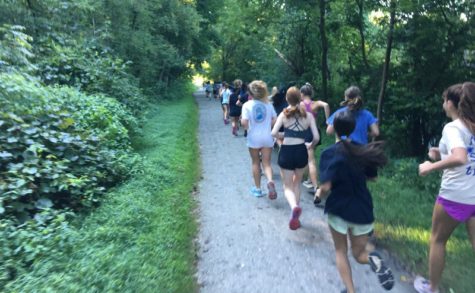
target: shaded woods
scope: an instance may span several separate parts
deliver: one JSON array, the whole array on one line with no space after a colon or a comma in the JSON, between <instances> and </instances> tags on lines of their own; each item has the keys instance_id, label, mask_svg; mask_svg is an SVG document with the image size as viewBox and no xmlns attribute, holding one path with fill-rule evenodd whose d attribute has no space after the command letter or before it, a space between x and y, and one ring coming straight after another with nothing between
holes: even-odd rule
<instances>
[{"instance_id":1,"label":"shaded woods","mask_svg":"<svg viewBox=\"0 0 475 293\"><path fill-rule=\"evenodd\" d=\"M318 98L329 102L333 110L342 99L344 89L353 83L360 86L370 109L379 114L383 139L397 143L388 144L393 154L399 156L421 156L425 154L428 144L435 143L446 120L441 109L442 100L441 93L449 85L466 80L473 80L475 72L475 19L473 15L475 7L474 1L342 1L308 0L304 1L226 1L216 9L216 31L218 35L212 57L210 75L216 80L231 80L237 77L247 80L262 78L272 85L282 85L292 82L302 83L309 82L316 86Z\"/></svg>"}]
</instances>

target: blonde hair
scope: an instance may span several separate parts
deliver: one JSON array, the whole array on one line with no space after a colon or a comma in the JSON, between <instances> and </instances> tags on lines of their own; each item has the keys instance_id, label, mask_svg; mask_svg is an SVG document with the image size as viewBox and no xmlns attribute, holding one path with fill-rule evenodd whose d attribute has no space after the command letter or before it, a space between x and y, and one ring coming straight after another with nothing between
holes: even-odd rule
<instances>
[{"instance_id":1,"label":"blonde hair","mask_svg":"<svg viewBox=\"0 0 475 293\"><path fill-rule=\"evenodd\" d=\"M290 108L286 108L283 112L286 118L295 117L297 118L297 116L302 117L306 117L306 110L302 107L300 107L300 92L298 88L296 87L292 87L288 89L286 94L286 98L288 102L291 107Z\"/></svg>"},{"instance_id":2,"label":"blonde hair","mask_svg":"<svg viewBox=\"0 0 475 293\"><path fill-rule=\"evenodd\" d=\"M264 81L258 80L254 80L256 81L253 81L249 84L248 89L251 94L253 98L259 100L263 102L268 102L268 92L267 85Z\"/></svg>"},{"instance_id":3,"label":"blonde hair","mask_svg":"<svg viewBox=\"0 0 475 293\"><path fill-rule=\"evenodd\" d=\"M235 88L236 89L240 89L242 85L242 80L238 79L236 79L236 81L235 79L233 83Z\"/></svg>"}]
</instances>

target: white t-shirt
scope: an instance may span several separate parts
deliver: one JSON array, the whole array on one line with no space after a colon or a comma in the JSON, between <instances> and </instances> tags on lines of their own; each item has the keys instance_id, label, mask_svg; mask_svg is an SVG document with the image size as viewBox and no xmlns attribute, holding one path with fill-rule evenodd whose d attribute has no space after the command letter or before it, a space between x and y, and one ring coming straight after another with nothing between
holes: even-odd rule
<instances>
[{"instance_id":1,"label":"white t-shirt","mask_svg":"<svg viewBox=\"0 0 475 293\"><path fill-rule=\"evenodd\" d=\"M229 100L231 93L230 89L225 89L222 93L222 104L229 104Z\"/></svg>"},{"instance_id":2,"label":"white t-shirt","mask_svg":"<svg viewBox=\"0 0 475 293\"><path fill-rule=\"evenodd\" d=\"M467 151L468 161L466 165L445 169L443 172L442 180L439 195L445 199L464 204L475 205L475 138L466 127L461 120L457 119L447 124L444 128L442 133L442 137L439 143L439 149L442 161L444 159L452 153L452 149L460 147L465 148Z\"/></svg>"},{"instance_id":3,"label":"white t-shirt","mask_svg":"<svg viewBox=\"0 0 475 293\"><path fill-rule=\"evenodd\" d=\"M255 99L246 102L243 106L242 111L242 118L249 121L249 127L247 137L247 146L251 148L273 147L274 143L273 138L271 134L272 126L272 119L277 116L275 111L273 107L270 103L265 103Z\"/></svg>"}]
</instances>

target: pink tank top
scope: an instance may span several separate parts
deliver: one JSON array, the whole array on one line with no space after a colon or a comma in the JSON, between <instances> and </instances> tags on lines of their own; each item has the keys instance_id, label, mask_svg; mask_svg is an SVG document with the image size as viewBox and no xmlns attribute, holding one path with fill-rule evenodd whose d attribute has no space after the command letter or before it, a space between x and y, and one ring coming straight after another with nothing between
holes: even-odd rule
<instances>
[{"instance_id":1,"label":"pink tank top","mask_svg":"<svg viewBox=\"0 0 475 293\"><path fill-rule=\"evenodd\" d=\"M313 112L311 108L312 104L312 101L311 101L308 103L307 104L304 100L303 102L304 106L305 106L306 112L307 112L311 113L314 117L315 119L317 116L317 114Z\"/></svg>"}]
</instances>

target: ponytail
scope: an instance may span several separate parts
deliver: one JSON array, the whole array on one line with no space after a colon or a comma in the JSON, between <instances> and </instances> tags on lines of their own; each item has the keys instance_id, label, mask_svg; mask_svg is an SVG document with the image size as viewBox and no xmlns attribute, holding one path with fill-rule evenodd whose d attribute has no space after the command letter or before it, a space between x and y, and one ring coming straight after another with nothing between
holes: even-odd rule
<instances>
[{"instance_id":1,"label":"ponytail","mask_svg":"<svg viewBox=\"0 0 475 293\"><path fill-rule=\"evenodd\" d=\"M348 139L342 141L345 150L349 155L352 160L357 166L378 168L382 167L387 164L388 160L384 152L384 142L382 141L372 142L366 145L358 145L352 144Z\"/></svg>"},{"instance_id":2,"label":"ponytail","mask_svg":"<svg viewBox=\"0 0 475 293\"><path fill-rule=\"evenodd\" d=\"M461 87L461 96L458 109L458 113L460 118L473 135L475 135L475 83L471 82L464 82Z\"/></svg>"},{"instance_id":3,"label":"ponytail","mask_svg":"<svg viewBox=\"0 0 475 293\"><path fill-rule=\"evenodd\" d=\"M295 118L301 117L306 118L307 114L305 109L303 108L298 105L296 106L292 106L283 110L283 112L286 118L296 117Z\"/></svg>"},{"instance_id":4,"label":"ponytail","mask_svg":"<svg viewBox=\"0 0 475 293\"><path fill-rule=\"evenodd\" d=\"M291 87L287 90L286 97L287 100L290 105L290 107L285 109L283 111L286 118L295 117L297 118L297 116L306 118L307 113L306 115L306 110L299 105L300 101L300 90L295 87Z\"/></svg>"},{"instance_id":5,"label":"ponytail","mask_svg":"<svg viewBox=\"0 0 475 293\"><path fill-rule=\"evenodd\" d=\"M349 110L352 111L357 111L363 108L364 103L363 100L361 90L356 86L351 86L345 90L345 96L346 100L341 103L342 106L348 106Z\"/></svg>"}]
</instances>

